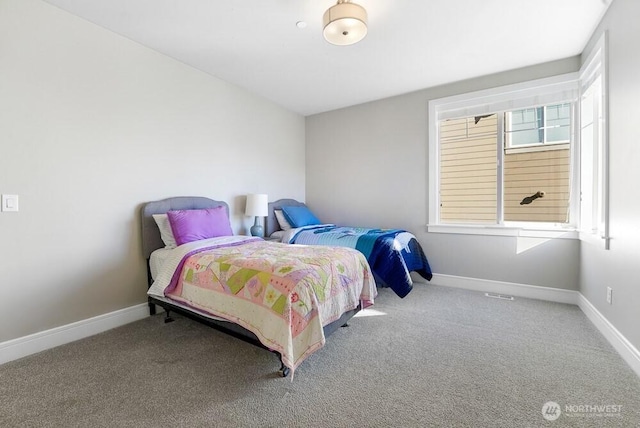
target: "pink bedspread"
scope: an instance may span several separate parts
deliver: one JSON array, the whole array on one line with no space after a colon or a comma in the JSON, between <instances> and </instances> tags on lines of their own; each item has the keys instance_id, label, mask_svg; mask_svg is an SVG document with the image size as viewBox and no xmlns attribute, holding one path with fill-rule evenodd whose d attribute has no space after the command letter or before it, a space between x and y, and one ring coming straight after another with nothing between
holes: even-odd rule
<instances>
[{"instance_id":1,"label":"pink bedspread","mask_svg":"<svg viewBox=\"0 0 640 428\"><path fill-rule=\"evenodd\" d=\"M371 305L377 293L373 277L365 257L356 250L347 248L291 245L249 239L245 242L238 242L190 252L181 262L181 270L163 290L167 297L205 312L234 322L253 332L265 346L280 353L284 364L293 371L309 355L324 345L325 341L323 326L335 321L345 312L356 308L361 301L364 307Z\"/></svg>"}]
</instances>

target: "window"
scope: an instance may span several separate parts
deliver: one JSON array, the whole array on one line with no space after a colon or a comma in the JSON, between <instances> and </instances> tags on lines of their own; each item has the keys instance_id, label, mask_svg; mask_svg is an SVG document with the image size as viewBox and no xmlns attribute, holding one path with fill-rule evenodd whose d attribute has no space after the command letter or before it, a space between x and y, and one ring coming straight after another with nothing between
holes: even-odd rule
<instances>
[{"instance_id":1,"label":"window","mask_svg":"<svg viewBox=\"0 0 640 428\"><path fill-rule=\"evenodd\" d=\"M597 43L580 72L430 101L429 108L429 207L428 231L433 232L530 236L545 237L569 236L604 244L608 248L608 165L605 33L602 39Z\"/></svg>"},{"instance_id":2,"label":"window","mask_svg":"<svg viewBox=\"0 0 640 428\"><path fill-rule=\"evenodd\" d=\"M528 222L561 224L565 225L569 222L570 188L570 132L572 109L571 103L564 103L458 119L444 119L439 121L440 169L440 221L444 224L470 223L505 224L512 222ZM500 141L505 141L504 149Z\"/></svg>"},{"instance_id":3,"label":"window","mask_svg":"<svg viewBox=\"0 0 640 428\"><path fill-rule=\"evenodd\" d=\"M547 145L551 144L566 143L570 143L571 109L571 103L559 104L511 111L505 114L505 119L506 127L505 132L507 148Z\"/></svg>"},{"instance_id":4,"label":"window","mask_svg":"<svg viewBox=\"0 0 640 428\"><path fill-rule=\"evenodd\" d=\"M579 170L573 160L577 152L578 74L571 74L548 79L436 100L430 102L429 186L430 190L429 231L471 233L508 234L522 234L523 229L560 231L575 230L579 203L577 181Z\"/></svg>"},{"instance_id":5,"label":"window","mask_svg":"<svg viewBox=\"0 0 640 428\"><path fill-rule=\"evenodd\" d=\"M579 226L580 239L602 245L605 249L609 249L608 204L608 160L607 103L605 55L606 37L606 32L597 43L582 68L580 74L581 93L580 104L580 222Z\"/></svg>"}]
</instances>

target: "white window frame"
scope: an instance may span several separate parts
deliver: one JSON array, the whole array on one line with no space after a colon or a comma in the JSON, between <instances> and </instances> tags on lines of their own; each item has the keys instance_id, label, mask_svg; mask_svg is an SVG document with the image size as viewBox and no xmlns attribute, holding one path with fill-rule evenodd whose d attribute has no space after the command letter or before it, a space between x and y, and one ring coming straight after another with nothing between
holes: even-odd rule
<instances>
[{"instance_id":1,"label":"white window frame","mask_svg":"<svg viewBox=\"0 0 640 428\"><path fill-rule=\"evenodd\" d=\"M591 212L581 212L581 226L579 230L579 237L581 241L597 245L608 251L610 245L609 224L609 157L608 116L608 87L607 32L604 32L592 49L580 70L580 100L582 101L586 92L592 88L592 84L598 80L600 81L600 92L594 100L596 116L593 120L593 167L595 172L592 182L579 184L581 195L590 192L592 200ZM586 225L593 225L587 230Z\"/></svg>"},{"instance_id":2,"label":"white window frame","mask_svg":"<svg viewBox=\"0 0 640 428\"><path fill-rule=\"evenodd\" d=\"M570 220L568 224L557 224L528 222L524 223L499 223L487 225L477 224L441 224L440 219L440 193L439 124L441 120L490 114L501 111L517 110L522 108L566 102L577 103L578 97L578 73L569 73L563 75L438 99L429 101L429 217L427 227L428 232L532 237L577 239L578 235L576 226L578 221L577 215L579 207L579 169L572 163L572 184L570 202ZM575 112L572 121L572 133L576 142L579 126ZM498 187L498 210L502 209L502 190ZM572 151L571 159L577 155ZM501 211L498 216L502 218Z\"/></svg>"}]
</instances>

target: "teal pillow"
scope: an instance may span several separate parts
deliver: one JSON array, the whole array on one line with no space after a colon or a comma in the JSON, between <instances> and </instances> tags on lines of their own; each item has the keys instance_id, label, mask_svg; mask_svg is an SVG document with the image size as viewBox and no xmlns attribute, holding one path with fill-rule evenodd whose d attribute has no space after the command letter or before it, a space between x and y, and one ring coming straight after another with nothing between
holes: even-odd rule
<instances>
[{"instance_id":1,"label":"teal pillow","mask_svg":"<svg viewBox=\"0 0 640 428\"><path fill-rule=\"evenodd\" d=\"M305 206L283 206L282 211L285 217L292 227L296 227L295 228L304 226L322 224L318 218Z\"/></svg>"}]
</instances>

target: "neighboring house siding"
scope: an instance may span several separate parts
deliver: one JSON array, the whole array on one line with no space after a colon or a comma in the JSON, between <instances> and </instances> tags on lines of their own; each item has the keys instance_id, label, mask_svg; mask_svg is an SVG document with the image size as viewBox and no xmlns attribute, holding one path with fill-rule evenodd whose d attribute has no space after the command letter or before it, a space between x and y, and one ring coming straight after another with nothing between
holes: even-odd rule
<instances>
[{"instance_id":1,"label":"neighboring house siding","mask_svg":"<svg viewBox=\"0 0 640 428\"><path fill-rule=\"evenodd\" d=\"M469 222L482 223L495 223L497 218L497 161L496 157L498 130L496 114L477 121L472 117L460 119L444 120L440 122L440 201L441 205L440 218L443 223ZM566 222L569 202L570 157L568 148L559 149L551 145L551 149L504 154L504 221L513 221ZM539 191L544 191L545 195L529 204L520 205L522 199Z\"/></svg>"},{"instance_id":2,"label":"neighboring house siding","mask_svg":"<svg viewBox=\"0 0 640 428\"><path fill-rule=\"evenodd\" d=\"M529 221L562 223L567 221L569 203L570 175L570 157L569 148L552 150L536 151L509 154L505 154L504 181L504 221ZM545 192L544 197L536 199L531 204L519 205L524 198L532 195L539 191Z\"/></svg>"},{"instance_id":3,"label":"neighboring house siding","mask_svg":"<svg viewBox=\"0 0 640 428\"><path fill-rule=\"evenodd\" d=\"M440 123L440 197L441 207L440 214L441 222L446 223L464 222L495 223L497 214L496 208L497 168L496 154L497 144L497 116L493 115L476 123L473 117L460 119L445 120Z\"/></svg>"}]
</instances>

